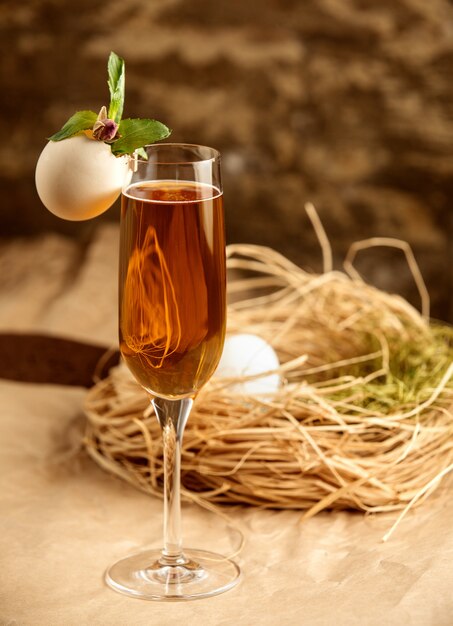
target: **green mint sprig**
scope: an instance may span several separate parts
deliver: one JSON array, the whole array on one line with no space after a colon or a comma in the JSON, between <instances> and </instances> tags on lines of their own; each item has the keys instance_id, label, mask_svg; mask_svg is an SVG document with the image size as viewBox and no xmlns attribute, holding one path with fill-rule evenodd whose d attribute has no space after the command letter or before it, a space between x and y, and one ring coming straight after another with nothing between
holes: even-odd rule
<instances>
[{"instance_id":1,"label":"green mint sprig","mask_svg":"<svg viewBox=\"0 0 453 626\"><path fill-rule=\"evenodd\" d=\"M110 100L107 119L104 106L99 114L89 110L79 111L72 115L60 130L48 139L52 141L60 141L71 137L81 132L92 129L96 124L97 130L94 137L99 140L103 140L110 145L112 153L116 156L131 154L135 151L139 152L141 156L146 156L143 146L150 143L154 143L168 137L171 133L170 129L161 122L151 119L122 119L125 91L125 61L113 52L111 52L108 61L108 84L110 95ZM105 135L99 126L103 126L106 122L110 125L110 133L108 140L104 139ZM117 127L117 131L113 138L110 138L112 126Z\"/></svg>"},{"instance_id":2,"label":"green mint sprig","mask_svg":"<svg viewBox=\"0 0 453 626\"><path fill-rule=\"evenodd\" d=\"M169 135L169 129L163 124L158 121L150 119L123 119L119 124L119 130L120 138L116 140L112 143L112 151L114 155L130 154L139 148L141 148L148 143L154 143Z\"/></svg>"},{"instance_id":3,"label":"green mint sprig","mask_svg":"<svg viewBox=\"0 0 453 626\"><path fill-rule=\"evenodd\" d=\"M119 57L113 52L111 52L108 61L108 84L110 95L110 102L108 112L108 118L112 119L118 124L120 123L123 111L125 94L125 63L123 59Z\"/></svg>"},{"instance_id":4,"label":"green mint sprig","mask_svg":"<svg viewBox=\"0 0 453 626\"><path fill-rule=\"evenodd\" d=\"M95 112L88 110L84 111L80 111L73 114L59 131L50 137L49 140L57 142L68 138L82 131L87 130L92 128L96 121L98 116Z\"/></svg>"}]
</instances>

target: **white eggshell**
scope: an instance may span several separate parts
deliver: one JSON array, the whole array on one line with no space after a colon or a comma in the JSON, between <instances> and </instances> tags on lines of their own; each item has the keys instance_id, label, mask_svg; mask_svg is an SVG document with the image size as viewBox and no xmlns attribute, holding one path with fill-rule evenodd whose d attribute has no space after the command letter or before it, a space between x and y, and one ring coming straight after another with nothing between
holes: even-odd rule
<instances>
[{"instance_id":1,"label":"white eggshell","mask_svg":"<svg viewBox=\"0 0 453 626\"><path fill-rule=\"evenodd\" d=\"M249 376L279 369L279 360L273 348L263 338L250 334L238 334L226 337L224 348L220 362L215 374L215 378L229 378L241 376ZM232 384L229 388L235 393L247 395L268 395L276 392L281 385L281 377L277 372L269 375L251 380Z\"/></svg>"},{"instance_id":2,"label":"white eggshell","mask_svg":"<svg viewBox=\"0 0 453 626\"><path fill-rule=\"evenodd\" d=\"M58 142L49 141L43 150L37 162L35 177L37 191L41 200L48 210L60 218L73 221L90 219L106 211L116 200L130 171L128 167L128 156L115 157L106 143L89 138L84 133Z\"/></svg>"}]
</instances>

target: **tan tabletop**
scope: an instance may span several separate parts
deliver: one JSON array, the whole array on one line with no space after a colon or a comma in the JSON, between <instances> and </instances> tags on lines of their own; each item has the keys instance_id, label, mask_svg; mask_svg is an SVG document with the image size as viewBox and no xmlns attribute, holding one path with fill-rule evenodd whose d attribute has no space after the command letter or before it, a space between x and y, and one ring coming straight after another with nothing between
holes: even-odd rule
<instances>
[{"instance_id":1,"label":"tan tabletop","mask_svg":"<svg viewBox=\"0 0 453 626\"><path fill-rule=\"evenodd\" d=\"M239 587L221 596L187 603L155 603L126 598L106 588L102 579L105 568L117 559L148 545L160 546L162 501L145 495L99 469L79 448L83 427L82 405L86 391L81 388L0 381L0 624L41 626L174 624L213 625L386 625L445 626L453 624L453 503L446 488L409 515L386 544L381 539L395 519L392 515L366 517L352 513L324 513L302 524L300 513L271 511L237 507L229 512L246 537L246 544L238 559L245 575ZM76 251L56 237L22 245L21 263L13 262L17 247L0 250L3 276L0 280L0 331L37 330L115 345L116 337L116 227L103 227L80 266ZM231 552L238 546L238 535L223 519L192 505L183 506L185 543L194 547Z\"/></svg>"}]
</instances>

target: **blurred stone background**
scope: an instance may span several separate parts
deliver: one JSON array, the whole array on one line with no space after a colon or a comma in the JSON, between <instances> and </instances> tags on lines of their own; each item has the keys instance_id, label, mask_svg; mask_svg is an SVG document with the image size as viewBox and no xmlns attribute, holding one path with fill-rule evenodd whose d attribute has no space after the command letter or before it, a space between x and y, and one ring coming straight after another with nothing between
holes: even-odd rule
<instances>
[{"instance_id":1,"label":"blurred stone background","mask_svg":"<svg viewBox=\"0 0 453 626\"><path fill-rule=\"evenodd\" d=\"M98 109L107 102L106 63L110 49L127 59L126 115L158 118L173 128L172 140L215 145L223 154L228 241L260 243L274 247L305 268L318 272L322 269L320 249L303 207L307 199L315 203L332 244L338 269L351 242L376 235L405 239L413 248L432 298L432 316L453 321L452 213L450 198L453 191L453 8L451 0L191 0L80 0L76 3L53 0L2 0L0 7L1 77L0 118L2 139L0 149L1 235L11 254L10 238L39 238L51 230L67 238L71 254L80 259L104 221L118 221L118 207L90 223L62 222L43 209L34 189L34 166L47 136L58 130L75 109ZM401 252L378 249L361 254L357 266L369 281L389 291L398 292L417 305L418 298ZM18 255L25 242L19 241Z\"/></svg>"}]
</instances>

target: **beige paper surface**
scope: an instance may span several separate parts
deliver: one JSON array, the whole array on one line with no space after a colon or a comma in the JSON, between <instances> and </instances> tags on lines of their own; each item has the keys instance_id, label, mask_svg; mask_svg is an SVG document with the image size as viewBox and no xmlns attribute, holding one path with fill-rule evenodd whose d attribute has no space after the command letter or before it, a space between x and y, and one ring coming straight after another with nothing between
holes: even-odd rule
<instances>
[{"instance_id":1,"label":"beige paper surface","mask_svg":"<svg viewBox=\"0 0 453 626\"><path fill-rule=\"evenodd\" d=\"M235 523L241 527L247 542L238 559L245 575L239 587L221 596L188 603L154 603L127 598L108 589L103 582L103 572L110 563L147 545L161 546L162 501L145 495L102 471L78 449L83 425L82 406L85 393L83 389L0 381L0 624L12 626L149 625L260 625L439 626L453 625L453 502L447 487L409 514L387 544L380 541L395 519L392 515L368 517L353 513L324 513L301 525L299 512L268 511L239 507L229 510ZM46 258L46 247L35 247L29 263L17 268L17 280L3 284L0 294L15 295L15 315L6 298L0 299L0 330L44 330L73 337L115 343L116 331L116 229L109 227L100 232L71 283L66 280L73 257L61 255L66 274L55 267L39 294L30 300L34 278L39 272L36 257ZM190 504L183 509L185 545L228 552L236 548L239 536L222 519Z\"/></svg>"},{"instance_id":2,"label":"beige paper surface","mask_svg":"<svg viewBox=\"0 0 453 626\"><path fill-rule=\"evenodd\" d=\"M231 516L242 528L247 542L239 558L245 577L238 588L215 598L188 603L152 603L126 598L106 588L101 577L108 564L149 544L160 546L162 501L142 494L99 469L83 453L71 457L69 452L79 439L84 390L6 382L0 382L1 571L0 598L0 624L50 625L108 624L113 625L184 624L306 624L371 625L377 624L446 625L452 623L453 545L453 502L446 496L437 496L409 517L387 544L380 540L390 525L392 516L365 517L355 513L327 513L300 524L300 514L236 507ZM236 547L239 538L222 519L191 505L184 506L185 543L228 552Z\"/></svg>"}]
</instances>

